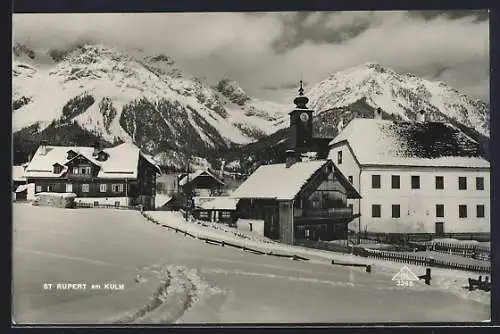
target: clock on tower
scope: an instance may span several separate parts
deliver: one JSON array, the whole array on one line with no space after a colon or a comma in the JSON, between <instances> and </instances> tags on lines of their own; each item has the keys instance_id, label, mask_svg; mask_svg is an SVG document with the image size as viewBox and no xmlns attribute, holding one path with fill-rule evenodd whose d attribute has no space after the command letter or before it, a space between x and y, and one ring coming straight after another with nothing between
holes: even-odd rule
<instances>
[{"instance_id":1,"label":"clock on tower","mask_svg":"<svg viewBox=\"0 0 500 334\"><path fill-rule=\"evenodd\" d=\"M296 107L293 111L289 113L290 117L290 124L289 135L291 147L298 152L304 152L311 149L312 141L312 115L313 111L307 108L307 104L309 100L304 94L304 90L302 86L302 80L300 83L299 95L294 100Z\"/></svg>"}]
</instances>

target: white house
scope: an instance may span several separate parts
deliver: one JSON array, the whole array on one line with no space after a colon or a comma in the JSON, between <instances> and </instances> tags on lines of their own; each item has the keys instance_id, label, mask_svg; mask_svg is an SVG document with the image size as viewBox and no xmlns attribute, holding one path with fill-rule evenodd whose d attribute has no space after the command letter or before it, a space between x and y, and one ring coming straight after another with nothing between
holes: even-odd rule
<instances>
[{"instance_id":1,"label":"white house","mask_svg":"<svg viewBox=\"0 0 500 334\"><path fill-rule=\"evenodd\" d=\"M389 233L451 233L490 232L490 163L480 155L479 144L451 124L445 123L420 121L415 122L393 121L378 119L353 119L331 142L329 157L348 178L361 195L361 199L349 201L355 212L361 215L349 225L350 230Z\"/></svg>"}]
</instances>

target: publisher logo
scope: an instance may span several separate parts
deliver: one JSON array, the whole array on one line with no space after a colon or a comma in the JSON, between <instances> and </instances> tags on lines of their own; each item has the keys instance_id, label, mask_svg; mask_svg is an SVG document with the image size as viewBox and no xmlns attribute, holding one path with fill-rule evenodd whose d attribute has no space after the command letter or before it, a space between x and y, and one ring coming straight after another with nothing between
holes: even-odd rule
<instances>
[{"instance_id":1,"label":"publisher logo","mask_svg":"<svg viewBox=\"0 0 500 334\"><path fill-rule=\"evenodd\" d=\"M419 279L405 264L400 270L400 271L393 276L392 281L396 282L397 286L406 287L410 287L414 286L414 281L418 281Z\"/></svg>"}]
</instances>

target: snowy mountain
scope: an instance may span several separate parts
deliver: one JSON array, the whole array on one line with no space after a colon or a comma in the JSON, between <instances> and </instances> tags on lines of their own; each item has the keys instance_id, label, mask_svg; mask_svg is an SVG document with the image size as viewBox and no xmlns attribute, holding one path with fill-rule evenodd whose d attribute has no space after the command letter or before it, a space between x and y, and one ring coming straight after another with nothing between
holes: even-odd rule
<instances>
[{"instance_id":1,"label":"snowy mountain","mask_svg":"<svg viewBox=\"0 0 500 334\"><path fill-rule=\"evenodd\" d=\"M386 113L400 119L407 120L415 120L417 111L424 109L429 115L429 120L446 120L451 119L475 130L484 135L489 136L489 108L487 104L464 94L442 82L434 82L420 78L412 74L400 74L391 69L372 62L332 74L328 78L313 86L307 94L310 99L309 107L319 115L340 108L345 108L355 103L364 102L369 107L375 108L380 107ZM339 118L332 114L330 118ZM348 123L344 121L344 126Z\"/></svg>"},{"instance_id":2,"label":"snowy mountain","mask_svg":"<svg viewBox=\"0 0 500 334\"><path fill-rule=\"evenodd\" d=\"M149 56L140 50L123 51L105 46L90 44L77 45L65 50L31 50L23 44L15 44L12 50L13 62L13 132L41 133L53 128L72 126L99 137L109 143L124 142L135 142L148 152L158 154L172 149L185 153L202 153L208 150L226 148L233 144L247 144L276 131L280 126L275 124L286 113L286 106L256 100L245 95L245 99L237 101L196 78L191 76L177 66L171 58L162 54Z\"/></svg>"},{"instance_id":3,"label":"snowy mountain","mask_svg":"<svg viewBox=\"0 0 500 334\"><path fill-rule=\"evenodd\" d=\"M381 108L384 119L415 121L418 110L425 110L429 121L444 121L450 123L475 140L479 142L484 156L489 157L489 108L487 104L479 100L469 97L444 83L428 81L410 74L399 74L392 70L375 63L368 63L333 74L314 86L305 94L309 99L308 107L316 112L313 121L315 136L334 138L353 118L372 118L376 109ZM272 135L264 138L258 142L231 149L224 153L229 166L236 166L243 172L251 171L262 163L282 162L285 158L284 153L288 146L286 129L281 129Z\"/></svg>"}]
</instances>

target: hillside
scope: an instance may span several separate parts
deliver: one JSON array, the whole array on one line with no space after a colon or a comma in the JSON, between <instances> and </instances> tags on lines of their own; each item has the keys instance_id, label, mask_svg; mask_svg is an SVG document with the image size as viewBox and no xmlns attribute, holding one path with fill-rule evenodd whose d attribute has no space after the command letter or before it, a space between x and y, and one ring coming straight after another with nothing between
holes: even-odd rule
<instances>
[{"instance_id":1,"label":"hillside","mask_svg":"<svg viewBox=\"0 0 500 334\"><path fill-rule=\"evenodd\" d=\"M65 50L30 50L27 46L15 44L12 51L13 59L13 131L22 136L23 131L37 124L37 132L42 132L54 122L75 123L86 133L96 135L108 142L134 142L149 153L156 154L173 149L188 154L206 154L207 150L228 148L232 143L243 144L252 142L276 130L275 121L283 116L284 107L274 103L267 103L248 97L236 104L227 96L178 67L171 58L163 54L149 55L139 50L123 51L101 45L84 44L72 46ZM57 144L58 138L48 138Z\"/></svg>"}]
</instances>

